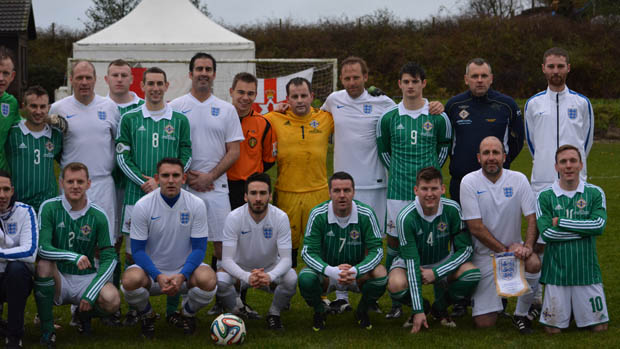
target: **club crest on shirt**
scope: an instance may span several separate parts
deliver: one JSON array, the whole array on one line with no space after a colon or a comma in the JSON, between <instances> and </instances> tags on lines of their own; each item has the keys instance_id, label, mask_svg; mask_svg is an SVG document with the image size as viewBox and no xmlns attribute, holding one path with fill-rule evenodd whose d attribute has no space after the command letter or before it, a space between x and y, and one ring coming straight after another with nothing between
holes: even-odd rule
<instances>
[{"instance_id":1,"label":"club crest on shirt","mask_svg":"<svg viewBox=\"0 0 620 349\"><path fill-rule=\"evenodd\" d=\"M213 108L212 106L211 111L212 116L216 117L219 116L220 112L220 108L214 107Z\"/></svg>"},{"instance_id":2,"label":"club crest on shirt","mask_svg":"<svg viewBox=\"0 0 620 349\"><path fill-rule=\"evenodd\" d=\"M17 223L9 223L7 226L7 234L12 235L16 234L17 230Z\"/></svg>"},{"instance_id":3,"label":"club crest on shirt","mask_svg":"<svg viewBox=\"0 0 620 349\"><path fill-rule=\"evenodd\" d=\"M458 114L461 119L465 119L470 115L468 111L465 109L462 110L458 113L460 114Z\"/></svg>"},{"instance_id":4,"label":"club crest on shirt","mask_svg":"<svg viewBox=\"0 0 620 349\"><path fill-rule=\"evenodd\" d=\"M180 212L180 222L182 225L186 225L189 223L190 219L190 213L187 211L182 211L184 212Z\"/></svg>"},{"instance_id":5,"label":"club crest on shirt","mask_svg":"<svg viewBox=\"0 0 620 349\"><path fill-rule=\"evenodd\" d=\"M504 187L503 189L505 197L508 198L512 197L513 195L513 188L511 187Z\"/></svg>"},{"instance_id":6,"label":"club crest on shirt","mask_svg":"<svg viewBox=\"0 0 620 349\"><path fill-rule=\"evenodd\" d=\"M447 228L447 223L446 223L442 221L440 221L437 226L437 228L440 232L444 232Z\"/></svg>"},{"instance_id":7,"label":"club crest on shirt","mask_svg":"<svg viewBox=\"0 0 620 349\"><path fill-rule=\"evenodd\" d=\"M503 280L504 279L512 279L516 271L515 259L514 259L503 258L499 260L499 272L501 275Z\"/></svg>"},{"instance_id":8,"label":"club crest on shirt","mask_svg":"<svg viewBox=\"0 0 620 349\"><path fill-rule=\"evenodd\" d=\"M349 236L350 234L350 238L354 240L359 238L360 234L360 232L356 230L352 230L351 232L350 230Z\"/></svg>"},{"instance_id":9,"label":"club crest on shirt","mask_svg":"<svg viewBox=\"0 0 620 349\"><path fill-rule=\"evenodd\" d=\"M254 137L250 137L248 140L248 145L251 147L249 148L254 148L257 144L257 139Z\"/></svg>"},{"instance_id":10,"label":"club crest on shirt","mask_svg":"<svg viewBox=\"0 0 620 349\"><path fill-rule=\"evenodd\" d=\"M273 228L270 226L265 226L263 229L264 238L269 239L273 236Z\"/></svg>"},{"instance_id":11,"label":"club crest on shirt","mask_svg":"<svg viewBox=\"0 0 620 349\"><path fill-rule=\"evenodd\" d=\"M363 107L363 112L366 114L370 114L372 111L372 105L368 104L364 104Z\"/></svg>"},{"instance_id":12,"label":"club crest on shirt","mask_svg":"<svg viewBox=\"0 0 620 349\"><path fill-rule=\"evenodd\" d=\"M82 235L87 236L91 233L92 229L88 224L86 224L80 228L80 233L81 231Z\"/></svg>"},{"instance_id":13,"label":"club crest on shirt","mask_svg":"<svg viewBox=\"0 0 620 349\"><path fill-rule=\"evenodd\" d=\"M312 128L309 132L310 133L322 133L322 131L318 129L319 123L317 120L313 119L309 124Z\"/></svg>"},{"instance_id":14,"label":"club crest on shirt","mask_svg":"<svg viewBox=\"0 0 620 349\"><path fill-rule=\"evenodd\" d=\"M568 114L569 119L574 120L577 118L577 109L575 108L568 108L567 112Z\"/></svg>"},{"instance_id":15,"label":"club crest on shirt","mask_svg":"<svg viewBox=\"0 0 620 349\"><path fill-rule=\"evenodd\" d=\"M576 202L576 206L580 209L581 209L585 208L587 204L586 200L585 200L582 198L581 198Z\"/></svg>"},{"instance_id":16,"label":"club crest on shirt","mask_svg":"<svg viewBox=\"0 0 620 349\"><path fill-rule=\"evenodd\" d=\"M53 143L50 141L49 141L45 144L45 148L46 148L48 152L52 152L53 151L55 147Z\"/></svg>"},{"instance_id":17,"label":"club crest on shirt","mask_svg":"<svg viewBox=\"0 0 620 349\"><path fill-rule=\"evenodd\" d=\"M174 133L174 127L170 124L169 124L165 126L164 130L168 135L172 135L170 134Z\"/></svg>"},{"instance_id":18,"label":"club crest on shirt","mask_svg":"<svg viewBox=\"0 0 620 349\"><path fill-rule=\"evenodd\" d=\"M423 129L428 133L429 132L433 129L433 125L430 121L426 121L423 125Z\"/></svg>"},{"instance_id":19,"label":"club crest on shirt","mask_svg":"<svg viewBox=\"0 0 620 349\"><path fill-rule=\"evenodd\" d=\"M106 120L107 116L106 117L106 112L104 111L98 111L98 118L101 120Z\"/></svg>"},{"instance_id":20,"label":"club crest on shirt","mask_svg":"<svg viewBox=\"0 0 620 349\"><path fill-rule=\"evenodd\" d=\"M10 113L10 105L7 103L2 103L0 109L1 113L3 117L7 117Z\"/></svg>"}]
</instances>

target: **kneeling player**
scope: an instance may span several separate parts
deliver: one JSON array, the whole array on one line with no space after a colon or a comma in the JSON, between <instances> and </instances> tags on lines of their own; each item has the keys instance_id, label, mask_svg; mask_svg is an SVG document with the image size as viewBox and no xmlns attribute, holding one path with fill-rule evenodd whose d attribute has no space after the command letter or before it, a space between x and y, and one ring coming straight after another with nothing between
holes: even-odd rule
<instances>
[{"instance_id":1,"label":"kneeling player","mask_svg":"<svg viewBox=\"0 0 620 349\"><path fill-rule=\"evenodd\" d=\"M416 197L414 201L401 210L398 216L396 229L398 236L388 235L388 248L393 251L399 249L399 255L394 258L394 253L389 254L387 262L389 271L388 290L393 300L412 306L413 315L405 325L412 324L412 333L418 332L423 325L428 328L422 295L422 284L433 284L434 288L435 301L430 309L431 315L447 327L457 327L448 315L447 308L450 304L470 296L474 291L480 279L480 271L469 261L473 251L471 237L462 220L459 205L454 201L441 197L445 192L441 172L433 167L426 167L417 174L415 190Z\"/></svg>"},{"instance_id":2,"label":"kneeling player","mask_svg":"<svg viewBox=\"0 0 620 349\"><path fill-rule=\"evenodd\" d=\"M154 177L160 187L142 197L135 205L132 212L130 233L132 254L135 264L127 268L122 277L122 289L128 304L139 311L143 337L150 338L154 337L154 327L156 316L149 302L149 296L165 294L170 296L187 293L182 306L182 312L172 315L180 318L185 334L193 334L196 328L195 314L200 309L210 303L216 292L216 276L212 269L202 262L206 251L208 232L205 207L202 200L181 188L186 179L181 160L174 158L163 158L157 165L157 172Z\"/></svg>"},{"instance_id":3,"label":"kneeling player","mask_svg":"<svg viewBox=\"0 0 620 349\"><path fill-rule=\"evenodd\" d=\"M93 316L108 316L119 309L120 297L118 291L110 281L117 263L115 251L110 239L109 229L110 223L104 211L87 198L86 192L91 184L87 167L81 163L74 162L66 165L62 172L60 181L64 194L58 197L45 201L41 206L39 214L40 232L39 260L36 268L35 289L35 297L41 322L42 337L41 343L50 347L55 347L56 337L54 330L52 305L73 304L78 305L79 332L87 334L91 331L90 320ZM97 268L94 259L96 250L99 250L99 263Z\"/></svg>"},{"instance_id":4,"label":"kneeling player","mask_svg":"<svg viewBox=\"0 0 620 349\"><path fill-rule=\"evenodd\" d=\"M539 193L536 212L538 229L541 233L543 240L547 243L540 282L546 285L540 322L544 325L547 333L558 333L569 326L572 313L578 328L588 327L595 332L607 330L609 318L596 248L596 237L603 233L607 219L605 194L601 188L581 180L579 175L583 165L579 150L571 145L563 145L557 149L555 168L560 178L550 187Z\"/></svg>"},{"instance_id":5,"label":"kneeling player","mask_svg":"<svg viewBox=\"0 0 620 349\"><path fill-rule=\"evenodd\" d=\"M319 331L325 327L326 310L321 296L335 290L361 292L362 296L357 308L356 317L359 325L363 328L371 330L372 326L368 313L369 306L375 303L385 291L387 276L385 267L379 264L383 257L381 232L374 211L367 205L353 199L355 192L353 179L347 172L335 172L329 180L329 192L331 200L321 203L311 211L306 229L302 257L307 265L299 274L299 290L308 305L314 308L313 331Z\"/></svg>"},{"instance_id":6,"label":"kneeling player","mask_svg":"<svg viewBox=\"0 0 620 349\"><path fill-rule=\"evenodd\" d=\"M218 295L228 310L237 311L244 306L234 289L236 283L241 289L252 287L274 292L274 298L267 317L268 328L275 330L282 329L280 313L289 303L296 290L297 276L295 270L291 268L291 235L290 224L286 213L269 203L271 190L270 177L264 173L255 173L246 179L245 198L246 204L234 210L227 216L224 229L222 268L217 274L218 284Z\"/></svg>"}]
</instances>

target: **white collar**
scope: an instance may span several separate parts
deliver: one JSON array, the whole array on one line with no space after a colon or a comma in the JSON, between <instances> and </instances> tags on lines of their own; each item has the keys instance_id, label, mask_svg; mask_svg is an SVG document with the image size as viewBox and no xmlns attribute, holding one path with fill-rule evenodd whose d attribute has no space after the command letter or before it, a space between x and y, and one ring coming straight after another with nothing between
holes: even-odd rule
<instances>
[{"instance_id":1,"label":"white collar","mask_svg":"<svg viewBox=\"0 0 620 349\"><path fill-rule=\"evenodd\" d=\"M429 222L433 222L435 218L441 215L443 211L443 204L440 198L439 206L437 211L434 215L430 216L426 216L423 211L422 206L420 202L418 197L416 195L415 200L416 209L419 215L425 220Z\"/></svg>"},{"instance_id":2,"label":"white collar","mask_svg":"<svg viewBox=\"0 0 620 349\"><path fill-rule=\"evenodd\" d=\"M61 194L61 198L63 207L66 211L71 217L71 218L75 220L85 215L88 210L91 206L92 204L91 200L87 197L87 202L85 206L85 207L78 211L73 211L71 206L67 199L66 198L65 194Z\"/></svg>"},{"instance_id":3,"label":"white collar","mask_svg":"<svg viewBox=\"0 0 620 349\"><path fill-rule=\"evenodd\" d=\"M38 139L42 136L44 136L50 139L52 135L52 131L50 126L46 124L45 125L43 130L41 131L35 132L30 130L25 124L26 120L21 120L18 125L24 136L25 135L31 134L34 138Z\"/></svg>"},{"instance_id":4,"label":"white collar","mask_svg":"<svg viewBox=\"0 0 620 349\"><path fill-rule=\"evenodd\" d=\"M569 89L567 85L565 85L563 90L559 92L552 91L548 85L547 90L547 92L546 92L550 97L551 99L555 99L557 94L558 95L561 97L568 93Z\"/></svg>"},{"instance_id":5,"label":"white collar","mask_svg":"<svg viewBox=\"0 0 620 349\"><path fill-rule=\"evenodd\" d=\"M344 228L350 224L357 224L358 222L357 204L353 200L352 202L352 208L347 223L343 226L340 227ZM331 199L328 205L328 224L333 224L335 223L339 225L338 219L335 214L333 210L333 205Z\"/></svg>"},{"instance_id":6,"label":"white collar","mask_svg":"<svg viewBox=\"0 0 620 349\"><path fill-rule=\"evenodd\" d=\"M401 101L398 105L399 114L402 115L407 115L413 118L413 119L417 119L420 115L424 114L425 115L429 115L429 103L427 99L423 97L424 103L424 104L421 108L414 110L410 110L406 108L405 107L403 101Z\"/></svg>"},{"instance_id":7,"label":"white collar","mask_svg":"<svg viewBox=\"0 0 620 349\"><path fill-rule=\"evenodd\" d=\"M172 114L173 112L171 107L166 103L164 108L160 110L156 111L151 111L146 107L146 103L141 106L142 110L143 117L146 118L151 118L156 121L163 119L171 120L172 118Z\"/></svg>"},{"instance_id":8,"label":"white collar","mask_svg":"<svg viewBox=\"0 0 620 349\"><path fill-rule=\"evenodd\" d=\"M552 184L552 188L554 193L557 197L564 195L570 198L574 197L574 196L577 192L582 193L584 192L584 182L580 179L579 178L579 183L575 191L567 191L561 188L559 184L559 179L558 179Z\"/></svg>"},{"instance_id":9,"label":"white collar","mask_svg":"<svg viewBox=\"0 0 620 349\"><path fill-rule=\"evenodd\" d=\"M134 92L133 91L129 91L129 93L132 97L132 99L130 102L124 103L116 103L110 96L108 92L108 95L105 97L109 99L119 107L123 108L131 105L139 103L142 99Z\"/></svg>"}]
</instances>

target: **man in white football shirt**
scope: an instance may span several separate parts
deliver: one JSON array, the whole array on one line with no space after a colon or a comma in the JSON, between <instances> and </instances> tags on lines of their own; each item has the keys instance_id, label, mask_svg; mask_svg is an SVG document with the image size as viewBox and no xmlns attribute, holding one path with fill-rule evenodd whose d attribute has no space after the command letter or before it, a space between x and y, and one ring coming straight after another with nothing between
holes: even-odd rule
<instances>
[{"instance_id":1,"label":"man in white football shirt","mask_svg":"<svg viewBox=\"0 0 620 349\"><path fill-rule=\"evenodd\" d=\"M164 158L158 163L155 178L159 185L157 189L142 197L135 205L132 211L132 219L130 236L132 253L135 263L124 272L122 278L122 289L128 304L138 310L140 317L143 337L151 339L154 335L156 315L149 302L149 296L165 294L171 296L181 293L187 293L182 306L182 312L177 315L182 322L185 335L195 333L196 325L195 314L203 307L209 304L216 292L217 283L214 271L206 264L202 263L206 252L208 232L205 205L201 199L181 188L188 176L183 171L183 163L177 158Z\"/></svg>"},{"instance_id":2,"label":"man in white football shirt","mask_svg":"<svg viewBox=\"0 0 620 349\"><path fill-rule=\"evenodd\" d=\"M61 115L66 119L68 126L63 142L63 150L61 160L61 167L65 167L68 163L80 162L86 165L89 171L91 182L91 186L87 193L88 197L92 198L93 202L103 209L111 222L116 222L116 195L115 186L112 174L116 164L115 158L114 143L117 127L120 117L116 104L109 99L95 94L94 89L96 78L95 66L87 61L78 61L73 64L70 74L70 81L74 94L52 104L49 113ZM110 239L114 241L114 229L110 229Z\"/></svg>"},{"instance_id":3,"label":"man in white football shirt","mask_svg":"<svg viewBox=\"0 0 620 349\"><path fill-rule=\"evenodd\" d=\"M501 141L493 135L482 139L477 156L482 169L467 174L461 182L460 195L463 217L472 235L474 250L472 261L481 271L481 279L472 297L472 315L476 326L480 328L494 326L497 320L498 312L504 310L501 299L497 294L493 274L492 253L512 252L525 263L525 270L531 274L540 271L540 258L532 251L537 236L535 210L535 198L526 177L522 173L502 168L506 155ZM527 316L529 308L521 309L517 308L513 319L521 334L532 333L531 320ZM527 222L526 242L522 243L521 230L522 214Z\"/></svg>"},{"instance_id":4,"label":"man in white football shirt","mask_svg":"<svg viewBox=\"0 0 620 349\"><path fill-rule=\"evenodd\" d=\"M282 329L280 313L289 303L296 290L297 274L291 267L292 263L291 256L292 245L290 224L286 213L269 203L271 196L271 179L266 173L254 173L246 181L245 199L247 203L231 212L226 219L224 230L222 262L223 269L217 272L218 286L218 294L225 308L234 312L244 306L234 290L235 286L242 288L252 287L275 293L267 318L268 329L277 330Z\"/></svg>"}]
</instances>

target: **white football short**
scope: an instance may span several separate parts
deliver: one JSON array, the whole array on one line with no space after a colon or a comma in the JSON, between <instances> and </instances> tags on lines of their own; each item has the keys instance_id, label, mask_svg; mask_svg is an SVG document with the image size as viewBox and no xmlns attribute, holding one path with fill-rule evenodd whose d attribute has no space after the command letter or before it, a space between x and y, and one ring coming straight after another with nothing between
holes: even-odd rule
<instances>
[{"instance_id":1,"label":"white football short","mask_svg":"<svg viewBox=\"0 0 620 349\"><path fill-rule=\"evenodd\" d=\"M397 200L387 199L387 210L386 223L385 234L397 238L398 236L396 228L396 224L398 215L403 208L408 205L412 201L401 200Z\"/></svg>"},{"instance_id":2,"label":"white football short","mask_svg":"<svg viewBox=\"0 0 620 349\"><path fill-rule=\"evenodd\" d=\"M207 212L207 219L209 235L208 238L209 241L222 241L223 237L223 231L225 219L231 211L228 193L216 192L217 191L202 192L198 192L188 187L188 191L202 199L205 204Z\"/></svg>"},{"instance_id":3,"label":"white football short","mask_svg":"<svg viewBox=\"0 0 620 349\"><path fill-rule=\"evenodd\" d=\"M609 322L609 317L602 283L597 284L578 286L568 286L546 285L542 309L540 317L540 323L546 326L563 329L568 328L572 311L577 327L587 327Z\"/></svg>"},{"instance_id":4,"label":"white football short","mask_svg":"<svg viewBox=\"0 0 620 349\"><path fill-rule=\"evenodd\" d=\"M158 296L163 294L160 287L159 283L155 280L145 271L145 273L151 282L151 286L149 290L150 296ZM187 293L188 289L188 280L185 280L178 293L183 295ZM160 271L164 274L168 275L172 275L180 273L180 271L174 271L170 272L166 271ZM134 264L126 268L128 269L132 268L138 268L143 269L139 265ZM201 263L200 266L210 266L204 263Z\"/></svg>"},{"instance_id":5,"label":"white football short","mask_svg":"<svg viewBox=\"0 0 620 349\"><path fill-rule=\"evenodd\" d=\"M387 188L375 188L373 189L355 189L355 194L354 199L362 202L368 205L373 209L375 213L383 235L385 237L386 208L387 204Z\"/></svg>"},{"instance_id":6,"label":"white football short","mask_svg":"<svg viewBox=\"0 0 620 349\"><path fill-rule=\"evenodd\" d=\"M60 288L60 294L54 300L55 305L71 304L79 304L82 298L82 296L97 274L94 273L82 275L64 274L59 272L61 285Z\"/></svg>"}]
</instances>

